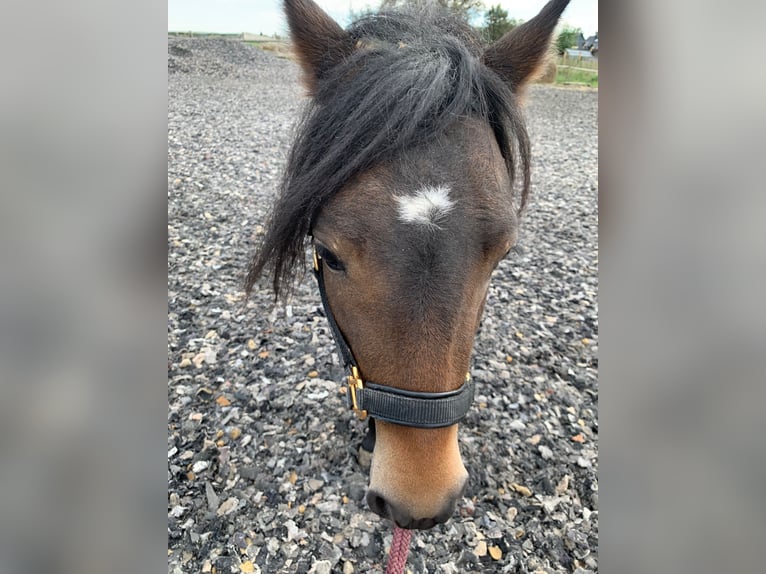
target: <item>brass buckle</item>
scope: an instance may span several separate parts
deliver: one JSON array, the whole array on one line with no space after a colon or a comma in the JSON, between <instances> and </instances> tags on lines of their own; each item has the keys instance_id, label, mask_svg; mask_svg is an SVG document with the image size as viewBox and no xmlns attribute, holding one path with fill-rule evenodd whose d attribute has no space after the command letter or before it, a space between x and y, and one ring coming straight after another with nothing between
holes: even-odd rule
<instances>
[{"instance_id":1,"label":"brass buckle","mask_svg":"<svg viewBox=\"0 0 766 574\"><path fill-rule=\"evenodd\" d=\"M356 391L364 388L362 379L359 374L358 368L355 366L351 366L352 374L348 378L348 392L351 398L351 404L352 408L360 420L365 420L368 414L366 410L359 410Z\"/></svg>"},{"instance_id":2,"label":"brass buckle","mask_svg":"<svg viewBox=\"0 0 766 574\"><path fill-rule=\"evenodd\" d=\"M318 272L319 270L319 260L316 248L316 246L313 246L313 266L314 270Z\"/></svg>"}]
</instances>

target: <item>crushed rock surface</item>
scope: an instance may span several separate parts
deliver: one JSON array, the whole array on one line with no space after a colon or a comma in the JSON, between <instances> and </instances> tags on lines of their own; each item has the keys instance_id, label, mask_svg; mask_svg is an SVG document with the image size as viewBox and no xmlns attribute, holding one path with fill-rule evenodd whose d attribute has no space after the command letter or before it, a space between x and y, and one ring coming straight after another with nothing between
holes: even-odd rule
<instances>
[{"instance_id":1,"label":"crushed rock surface","mask_svg":"<svg viewBox=\"0 0 766 574\"><path fill-rule=\"evenodd\" d=\"M265 281L246 303L241 290L246 266L275 194L295 123L305 102L296 64L235 40L169 38L168 207L168 573L204 572L229 573L382 572L392 537L392 527L367 510L364 498L368 475L356 457L366 427L344 408L338 382L343 376L312 276L306 275L288 305L276 306ZM494 276L474 354L472 373L477 385L475 404L460 427L460 447L471 481L450 522L414 535L407 568L414 574L482 571L508 573L585 573L598 571L598 407L597 92L533 86L528 95L526 113L533 146L533 197L521 227L520 251L502 262Z\"/></svg>"}]
</instances>

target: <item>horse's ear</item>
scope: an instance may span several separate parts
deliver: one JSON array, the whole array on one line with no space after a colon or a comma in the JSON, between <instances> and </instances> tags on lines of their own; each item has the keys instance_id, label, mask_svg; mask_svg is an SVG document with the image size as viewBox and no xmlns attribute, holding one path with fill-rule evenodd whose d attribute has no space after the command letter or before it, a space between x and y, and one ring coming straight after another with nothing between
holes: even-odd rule
<instances>
[{"instance_id":1,"label":"horse's ear","mask_svg":"<svg viewBox=\"0 0 766 574\"><path fill-rule=\"evenodd\" d=\"M318 80L330 69L353 51L353 43L349 35L327 14L312 0L284 0L284 5L294 49L304 74L304 82L310 93L314 93Z\"/></svg>"},{"instance_id":2,"label":"horse's ear","mask_svg":"<svg viewBox=\"0 0 766 574\"><path fill-rule=\"evenodd\" d=\"M483 55L483 62L508 82L514 92L519 92L529 81L533 79L547 59L554 30L562 13L568 4L570 0L550 0L535 17L511 30L487 48Z\"/></svg>"}]
</instances>

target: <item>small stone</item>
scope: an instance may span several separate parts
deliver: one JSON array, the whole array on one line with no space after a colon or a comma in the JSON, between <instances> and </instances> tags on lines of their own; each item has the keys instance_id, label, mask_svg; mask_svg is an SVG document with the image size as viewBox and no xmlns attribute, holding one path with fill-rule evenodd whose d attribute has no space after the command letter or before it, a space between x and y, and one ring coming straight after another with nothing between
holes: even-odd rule
<instances>
[{"instance_id":1,"label":"small stone","mask_svg":"<svg viewBox=\"0 0 766 574\"><path fill-rule=\"evenodd\" d=\"M206 481L205 485L206 495L208 506L209 511L214 512L218 508L219 504L219 498L215 492L214 488L210 482Z\"/></svg>"},{"instance_id":2,"label":"small stone","mask_svg":"<svg viewBox=\"0 0 766 574\"><path fill-rule=\"evenodd\" d=\"M210 573L212 569L212 564L210 560L209 559L205 559L202 566L201 571L204 574Z\"/></svg>"},{"instance_id":3,"label":"small stone","mask_svg":"<svg viewBox=\"0 0 766 574\"><path fill-rule=\"evenodd\" d=\"M561 495L568 490L570 477L568 475L564 475L555 488L555 495Z\"/></svg>"},{"instance_id":4,"label":"small stone","mask_svg":"<svg viewBox=\"0 0 766 574\"><path fill-rule=\"evenodd\" d=\"M538 444L540 441L542 437L540 434L536 434L531 437L528 440L529 443L534 446Z\"/></svg>"},{"instance_id":5,"label":"small stone","mask_svg":"<svg viewBox=\"0 0 766 574\"><path fill-rule=\"evenodd\" d=\"M247 548L250 543L247 537L244 532L236 532L232 537L231 542L238 548L242 550Z\"/></svg>"},{"instance_id":6,"label":"small stone","mask_svg":"<svg viewBox=\"0 0 766 574\"><path fill-rule=\"evenodd\" d=\"M240 437L242 432L240 428L236 427L234 427L229 431L229 435L232 440L236 440Z\"/></svg>"},{"instance_id":7,"label":"small stone","mask_svg":"<svg viewBox=\"0 0 766 574\"><path fill-rule=\"evenodd\" d=\"M327 513L337 513L340 509L340 504L336 501L327 501L319 503L315 506L320 512Z\"/></svg>"},{"instance_id":8,"label":"small stone","mask_svg":"<svg viewBox=\"0 0 766 574\"><path fill-rule=\"evenodd\" d=\"M551 515L555 510L562 500L562 498L558 497L544 497L543 501L542 501L544 509Z\"/></svg>"},{"instance_id":9,"label":"small stone","mask_svg":"<svg viewBox=\"0 0 766 574\"><path fill-rule=\"evenodd\" d=\"M228 514L232 512L237 508L239 501L236 497L230 497L220 505L216 513L219 517Z\"/></svg>"},{"instance_id":10,"label":"small stone","mask_svg":"<svg viewBox=\"0 0 766 574\"><path fill-rule=\"evenodd\" d=\"M319 560L314 562L314 563L309 571L309 574L331 574L332 563L328 560Z\"/></svg>"},{"instance_id":11,"label":"small stone","mask_svg":"<svg viewBox=\"0 0 766 574\"><path fill-rule=\"evenodd\" d=\"M284 525L287 531L287 541L300 540L306 536L305 532L299 529L296 524L293 520L287 520Z\"/></svg>"},{"instance_id":12,"label":"small stone","mask_svg":"<svg viewBox=\"0 0 766 574\"><path fill-rule=\"evenodd\" d=\"M321 480L313 478L312 478L308 480L308 486L311 492L313 492L319 490L324 484L325 483Z\"/></svg>"},{"instance_id":13,"label":"small stone","mask_svg":"<svg viewBox=\"0 0 766 574\"><path fill-rule=\"evenodd\" d=\"M201 368L203 362L204 362L206 358L206 354L203 350L203 352L197 353L192 359L193 364L198 368Z\"/></svg>"},{"instance_id":14,"label":"small stone","mask_svg":"<svg viewBox=\"0 0 766 574\"><path fill-rule=\"evenodd\" d=\"M257 348L257 344L256 343L253 339L249 339L247 343L247 345L248 349L253 350L254 350Z\"/></svg>"},{"instance_id":15,"label":"small stone","mask_svg":"<svg viewBox=\"0 0 766 574\"><path fill-rule=\"evenodd\" d=\"M345 561L343 565L343 574L352 574L354 573L354 569L353 564L349 561Z\"/></svg>"},{"instance_id":16,"label":"small stone","mask_svg":"<svg viewBox=\"0 0 766 574\"><path fill-rule=\"evenodd\" d=\"M196 474L200 473L209 467L209 461L203 461L198 461L194 463L192 467L192 471Z\"/></svg>"},{"instance_id":17,"label":"small stone","mask_svg":"<svg viewBox=\"0 0 766 574\"><path fill-rule=\"evenodd\" d=\"M513 522L515 519L518 513L518 509L516 507L510 506L506 512L506 516L509 522Z\"/></svg>"},{"instance_id":18,"label":"small stone","mask_svg":"<svg viewBox=\"0 0 766 574\"><path fill-rule=\"evenodd\" d=\"M311 378L317 378L319 374L318 373L316 370L313 370L308 373L308 377Z\"/></svg>"},{"instance_id":19,"label":"small stone","mask_svg":"<svg viewBox=\"0 0 766 574\"><path fill-rule=\"evenodd\" d=\"M240 571L246 574L249 574L254 572L254 566L252 562L253 561L248 560L240 564Z\"/></svg>"},{"instance_id":20,"label":"small stone","mask_svg":"<svg viewBox=\"0 0 766 574\"><path fill-rule=\"evenodd\" d=\"M585 439L582 433L579 433L571 438L572 441L580 443L583 443Z\"/></svg>"},{"instance_id":21,"label":"small stone","mask_svg":"<svg viewBox=\"0 0 766 574\"><path fill-rule=\"evenodd\" d=\"M514 483L510 486L518 493L526 497L532 496L532 492L528 487Z\"/></svg>"},{"instance_id":22,"label":"small stone","mask_svg":"<svg viewBox=\"0 0 766 574\"><path fill-rule=\"evenodd\" d=\"M184 368L188 367L192 365L192 361L188 358L183 358L179 365L180 368Z\"/></svg>"},{"instance_id":23,"label":"small stone","mask_svg":"<svg viewBox=\"0 0 766 574\"><path fill-rule=\"evenodd\" d=\"M509 425L509 427L513 430L518 430L520 431L525 429L526 427L525 423L518 419L514 419Z\"/></svg>"},{"instance_id":24,"label":"small stone","mask_svg":"<svg viewBox=\"0 0 766 574\"><path fill-rule=\"evenodd\" d=\"M187 509L188 508L180 505L177 505L171 509L170 513L169 513L172 517L176 518L180 518Z\"/></svg>"},{"instance_id":25,"label":"small stone","mask_svg":"<svg viewBox=\"0 0 766 574\"><path fill-rule=\"evenodd\" d=\"M544 445L540 445L538 448L540 454L544 460L549 460L553 458L554 456L553 450Z\"/></svg>"},{"instance_id":26,"label":"small stone","mask_svg":"<svg viewBox=\"0 0 766 574\"><path fill-rule=\"evenodd\" d=\"M487 554L488 549L486 541L483 540L478 543L474 549L474 554L475 552L476 556L481 557L486 556Z\"/></svg>"},{"instance_id":27,"label":"small stone","mask_svg":"<svg viewBox=\"0 0 766 574\"><path fill-rule=\"evenodd\" d=\"M475 505L471 499L464 499L464 502L459 508L460 515L464 517L473 516L475 511Z\"/></svg>"},{"instance_id":28,"label":"small stone","mask_svg":"<svg viewBox=\"0 0 766 574\"><path fill-rule=\"evenodd\" d=\"M283 555L288 559L293 559L298 555L299 551L298 546L294 543L290 542L291 543L285 543L281 545L280 550Z\"/></svg>"},{"instance_id":29,"label":"small stone","mask_svg":"<svg viewBox=\"0 0 766 574\"><path fill-rule=\"evenodd\" d=\"M360 501L364 498L366 491L366 487L363 483L354 482L349 484L347 488L349 497L353 500Z\"/></svg>"},{"instance_id":30,"label":"small stone","mask_svg":"<svg viewBox=\"0 0 766 574\"><path fill-rule=\"evenodd\" d=\"M226 407L231 405L231 401L227 398L224 396L219 396L216 400L217 404L222 407Z\"/></svg>"},{"instance_id":31,"label":"small stone","mask_svg":"<svg viewBox=\"0 0 766 574\"><path fill-rule=\"evenodd\" d=\"M502 550L497 546L493 546L488 548L488 550L491 557L496 561L501 559L502 557Z\"/></svg>"}]
</instances>

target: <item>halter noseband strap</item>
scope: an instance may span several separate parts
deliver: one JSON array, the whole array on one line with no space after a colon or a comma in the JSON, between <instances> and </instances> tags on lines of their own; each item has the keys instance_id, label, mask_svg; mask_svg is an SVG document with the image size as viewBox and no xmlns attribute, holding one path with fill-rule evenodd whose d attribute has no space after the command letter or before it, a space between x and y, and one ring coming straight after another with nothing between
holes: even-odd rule
<instances>
[{"instance_id":1,"label":"halter noseband strap","mask_svg":"<svg viewBox=\"0 0 766 574\"><path fill-rule=\"evenodd\" d=\"M362 379L352 352L337 324L328 303L320 259L314 247L313 256L313 269L318 283L322 304L344 367L349 374L346 396L348 405L362 421L368 416L399 425L422 428L436 428L454 425L462 419L469 409L474 397L474 384L467 373L465 383L457 390L446 392L414 392L369 382Z\"/></svg>"}]
</instances>

